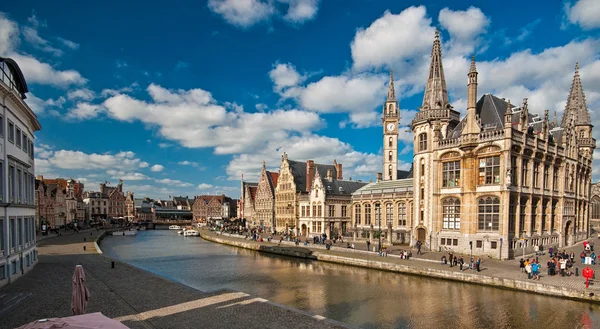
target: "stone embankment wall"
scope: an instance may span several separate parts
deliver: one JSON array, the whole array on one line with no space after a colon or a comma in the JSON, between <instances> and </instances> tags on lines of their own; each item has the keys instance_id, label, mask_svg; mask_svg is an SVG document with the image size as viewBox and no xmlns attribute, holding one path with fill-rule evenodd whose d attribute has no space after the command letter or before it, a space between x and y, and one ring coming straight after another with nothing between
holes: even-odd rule
<instances>
[{"instance_id":1,"label":"stone embankment wall","mask_svg":"<svg viewBox=\"0 0 600 329\"><path fill-rule=\"evenodd\" d=\"M222 238L200 231L201 237L208 241L264 252L346 265L413 275L449 280L484 285L493 287L527 292L590 302L600 303L600 296L582 289L576 289L544 284L537 281L525 281L461 272L453 272L416 266L403 265L382 261L378 261L360 258L339 256L300 247L289 247L269 246L245 241L239 241ZM582 277L582 283L586 280Z\"/></svg>"}]
</instances>

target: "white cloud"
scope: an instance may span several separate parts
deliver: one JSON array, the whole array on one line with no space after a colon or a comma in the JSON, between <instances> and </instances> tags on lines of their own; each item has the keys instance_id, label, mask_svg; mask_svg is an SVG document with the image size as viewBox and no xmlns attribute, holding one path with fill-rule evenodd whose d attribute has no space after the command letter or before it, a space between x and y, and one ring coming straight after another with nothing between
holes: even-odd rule
<instances>
[{"instance_id":1,"label":"white cloud","mask_svg":"<svg viewBox=\"0 0 600 329\"><path fill-rule=\"evenodd\" d=\"M213 185L205 183L202 183L197 186L197 188L200 190L207 190L213 188Z\"/></svg>"},{"instance_id":2,"label":"white cloud","mask_svg":"<svg viewBox=\"0 0 600 329\"><path fill-rule=\"evenodd\" d=\"M62 56L65 52L60 49L53 47L49 41L39 36L37 29L32 27L24 27L22 32L25 40L33 45L37 48L49 53L51 53L55 56Z\"/></svg>"},{"instance_id":3,"label":"white cloud","mask_svg":"<svg viewBox=\"0 0 600 329\"><path fill-rule=\"evenodd\" d=\"M121 179L125 181L130 181L147 180L151 179L151 178L141 173L135 172L129 172L114 170L107 170L107 174L111 176L111 178L117 179Z\"/></svg>"},{"instance_id":4,"label":"white cloud","mask_svg":"<svg viewBox=\"0 0 600 329\"><path fill-rule=\"evenodd\" d=\"M18 46L19 40L19 29L17 23L9 19L4 13L0 12L0 55L5 55L10 52Z\"/></svg>"},{"instance_id":5,"label":"white cloud","mask_svg":"<svg viewBox=\"0 0 600 329\"><path fill-rule=\"evenodd\" d=\"M44 149L45 152L36 154L40 157L44 155L41 159L36 158L36 169L42 160L46 160L48 165L58 169L101 170L130 170L148 167L148 163L136 158L135 153L128 151L124 151L113 154L108 153L102 154L93 153L89 154L80 151L64 150L54 150Z\"/></svg>"},{"instance_id":6,"label":"white cloud","mask_svg":"<svg viewBox=\"0 0 600 329\"><path fill-rule=\"evenodd\" d=\"M29 92L27 96L26 102L33 111L38 115L47 114L45 113L50 113L56 108L62 108L62 107L66 101L62 96L57 99L48 99L44 100L39 98L35 95L33 93Z\"/></svg>"},{"instance_id":7,"label":"white cloud","mask_svg":"<svg viewBox=\"0 0 600 329\"><path fill-rule=\"evenodd\" d=\"M140 88L137 82L133 82L130 86L123 87L119 89L103 89L101 93L101 97L106 98L112 96L118 95L119 94L123 94L130 93Z\"/></svg>"},{"instance_id":8,"label":"white cloud","mask_svg":"<svg viewBox=\"0 0 600 329\"><path fill-rule=\"evenodd\" d=\"M585 30L589 30L594 29L600 27L600 2L596 0L579 0L574 4L566 2L564 7L565 13L569 22L573 24L578 24L581 28Z\"/></svg>"},{"instance_id":9,"label":"white cloud","mask_svg":"<svg viewBox=\"0 0 600 329\"><path fill-rule=\"evenodd\" d=\"M167 185L178 187L189 187L193 186L193 184L173 179L165 178L163 179L157 179L156 182Z\"/></svg>"},{"instance_id":10,"label":"white cloud","mask_svg":"<svg viewBox=\"0 0 600 329\"><path fill-rule=\"evenodd\" d=\"M150 170L153 172L159 172L163 170L164 168L165 167L159 164L156 164L152 166L151 165Z\"/></svg>"},{"instance_id":11,"label":"white cloud","mask_svg":"<svg viewBox=\"0 0 600 329\"><path fill-rule=\"evenodd\" d=\"M282 18L287 22L294 24L301 24L316 17L320 0L217 0L208 0L208 6L211 11L222 16L225 21L235 26L243 28L247 28L258 23L270 20L273 17L281 16L285 12Z\"/></svg>"},{"instance_id":12,"label":"white cloud","mask_svg":"<svg viewBox=\"0 0 600 329\"><path fill-rule=\"evenodd\" d=\"M301 23L315 18L318 12L319 0L279 0L280 2L285 3L289 5L288 11L284 17L285 20L292 23Z\"/></svg>"},{"instance_id":13,"label":"white cloud","mask_svg":"<svg viewBox=\"0 0 600 329\"><path fill-rule=\"evenodd\" d=\"M65 118L69 120L87 120L95 118L99 116L99 114L104 112L106 110L102 106L88 103L84 102L80 102L76 104L75 108L70 109L66 115Z\"/></svg>"},{"instance_id":14,"label":"white cloud","mask_svg":"<svg viewBox=\"0 0 600 329\"><path fill-rule=\"evenodd\" d=\"M208 7L214 12L222 16L230 24L245 28L267 19L275 12L275 9L270 2L264 2L260 0L208 0Z\"/></svg>"},{"instance_id":15,"label":"white cloud","mask_svg":"<svg viewBox=\"0 0 600 329\"><path fill-rule=\"evenodd\" d=\"M296 69L292 64L288 63L283 64L279 63L273 66L275 67L269 72L269 76L274 84L274 90L279 93L281 93L287 88L296 86L302 82L307 78L299 74Z\"/></svg>"},{"instance_id":16,"label":"white cloud","mask_svg":"<svg viewBox=\"0 0 600 329\"><path fill-rule=\"evenodd\" d=\"M68 91L67 96L68 100L76 100L78 99L88 101L92 100L96 97L95 92L86 88L80 88L82 89L77 89Z\"/></svg>"},{"instance_id":17,"label":"white cloud","mask_svg":"<svg viewBox=\"0 0 600 329\"><path fill-rule=\"evenodd\" d=\"M454 11L447 8L442 9L439 13L438 19L440 23L449 33L451 38L448 45L449 51L448 53L450 56L455 54L460 55L468 55L472 54L475 48L481 41L479 36L485 32L490 23L490 19L484 15L482 11L478 8L470 6L465 12L460 10Z\"/></svg>"},{"instance_id":18,"label":"white cloud","mask_svg":"<svg viewBox=\"0 0 600 329\"><path fill-rule=\"evenodd\" d=\"M185 160L185 161L178 162L179 165L190 166L197 167L200 165L196 162L194 162Z\"/></svg>"},{"instance_id":19,"label":"white cloud","mask_svg":"<svg viewBox=\"0 0 600 329\"><path fill-rule=\"evenodd\" d=\"M64 45L69 48L74 50L79 48L80 46L80 45L72 41L59 37L55 38Z\"/></svg>"},{"instance_id":20,"label":"white cloud","mask_svg":"<svg viewBox=\"0 0 600 329\"><path fill-rule=\"evenodd\" d=\"M423 55L430 48L435 29L430 26L431 20L427 15L425 6L407 8L396 16L387 10L381 18L376 20L367 28L358 30L351 44L351 51L355 69L363 69L373 67L389 66L393 62L411 61L414 57Z\"/></svg>"},{"instance_id":21,"label":"white cloud","mask_svg":"<svg viewBox=\"0 0 600 329\"><path fill-rule=\"evenodd\" d=\"M139 121L159 128L159 132L162 136L189 148L214 147L217 154L228 154L241 152L248 149L260 149L271 138L283 137L291 133L304 133L320 126L322 122L317 114L296 110L278 110L265 113L251 113L245 112L238 107L233 110L229 110L212 98L211 93L201 89L181 90L169 90L152 83L147 89L152 99L148 102L136 99L126 95L116 95L106 100L103 104L107 109L110 116L121 121ZM294 122L294 125L281 125L281 122ZM189 119L194 116L194 120Z\"/></svg>"},{"instance_id":22,"label":"white cloud","mask_svg":"<svg viewBox=\"0 0 600 329\"><path fill-rule=\"evenodd\" d=\"M172 146L172 144L166 143L162 142L164 143L160 143L158 144L159 148L167 148Z\"/></svg>"}]
</instances>

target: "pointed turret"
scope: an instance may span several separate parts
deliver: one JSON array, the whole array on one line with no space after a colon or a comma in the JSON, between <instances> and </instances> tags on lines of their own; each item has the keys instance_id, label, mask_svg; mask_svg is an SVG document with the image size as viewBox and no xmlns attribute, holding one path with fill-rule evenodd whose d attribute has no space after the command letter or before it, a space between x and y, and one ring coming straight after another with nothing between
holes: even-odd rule
<instances>
[{"instance_id":1,"label":"pointed turret","mask_svg":"<svg viewBox=\"0 0 600 329\"><path fill-rule=\"evenodd\" d=\"M468 96L467 113L466 124L463 130L462 134L479 134L481 130L477 120L476 106L477 104L477 77L478 73L476 69L475 58L476 57L472 56L471 66L468 75Z\"/></svg>"},{"instance_id":2,"label":"pointed turret","mask_svg":"<svg viewBox=\"0 0 600 329\"><path fill-rule=\"evenodd\" d=\"M436 29L435 37L431 54L431 59L429 71L429 75L424 95L423 104L421 110L436 109L445 108L449 104L445 78L443 69L442 60L441 44L439 34L439 30Z\"/></svg>"},{"instance_id":3,"label":"pointed turret","mask_svg":"<svg viewBox=\"0 0 600 329\"><path fill-rule=\"evenodd\" d=\"M571 88L561 123L561 127L565 128L568 124L571 115L575 115L575 126L587 126L591 125L590 115L587 106L579 72L579 65L577 62Z\"/></svg>"},{"instance_id":4,"label":"pointed turret","mask_svg":"<svg viewBox=\"0 0 600 329\"><path fill-rule=\"evenodd\" d=\"M396 100L394 84L393 79L393 75L392 70L390 70L389 75L388 92L387 97L387 101L390 102L395 102Z\"/></svg>"}]
</instances>

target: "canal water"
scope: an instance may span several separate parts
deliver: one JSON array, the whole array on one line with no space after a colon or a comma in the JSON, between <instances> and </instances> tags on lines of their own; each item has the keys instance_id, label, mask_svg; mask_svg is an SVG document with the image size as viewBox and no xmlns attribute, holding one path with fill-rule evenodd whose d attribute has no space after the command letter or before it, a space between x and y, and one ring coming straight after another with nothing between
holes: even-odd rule
<instances>
[{"instance_id":1,"label":"canal water","mask_svg":"<svg viewBox=\"0 0 600 329\"><path fill-rule=\"evenodd\" d=\"M181 237L174 231L139 231L136 237L108 237L101 243L101 249L107 255L159 275L203 291L212 291L226 288L247 293L295 308L311 312L346 323L366 328L600 328L600 307L592 304L493 288L326 263L270 255L209 242L197 237Z\"/></svg>"}]
</instances>

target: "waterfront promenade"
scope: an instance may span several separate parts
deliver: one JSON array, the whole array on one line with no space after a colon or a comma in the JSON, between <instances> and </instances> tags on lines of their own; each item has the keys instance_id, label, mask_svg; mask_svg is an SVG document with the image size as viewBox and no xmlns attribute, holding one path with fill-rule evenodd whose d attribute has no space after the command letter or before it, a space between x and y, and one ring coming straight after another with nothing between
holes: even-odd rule
<instances>
[{"instance_id":1,"label":"waterfront promenade","mask_svg":"<svg viewBox=\"0 0 600 329\"><path fill-rule=\"evenodd\" d=\"M94 242L103 231L90 230L41 240L38 244L39 262L34 269L23 277L0 289L0 295L26 293L31 296L0 317L0 329L16 327L43 318L71 316L71 279L76 265L81 264L85 270L90 297L87 309L88 313L98 312L122 322L130 328L291 328L343 328L349 326L314 315L272 303L259 297L233 291L202 292L179 283L168 280L132 266L117 261L115 268L111 268L111 259L97 253Z\"/></svg>"},{"instance_id":2,"label":"waterfront promenade","mask_svg":"<svg viewBox=\"0 0 600 329\"><path fill-rule=\"evenodd\" d=\"M302 242L298 247L292 242L283 241L279 246L279 240L256 242L238 235L219 234L205 229L200 230L202 237L211 241L279 254L309 258L316 260L376 269L381 269L396 272L485 285L553 296L600 303L600 284L593 281L589 288L585 289L585 277L572 275L568 277L546 275L546 263L549 258L548 254L539 256L539 260L542 266L540 280L528 280L526 274L520 272L518 259L506 261L482 258L481 273L474 270L460 271L458 266L454 267L441 264L440 260L443 253L439 252L424 251L424 255L416 255L416 250L412 250L414 257L409 260L401 259L394 254L397 250L393 251L388 257L381 257L376 253L366 251L366 245L359 243L355 243L356 249L350 249L342 247L334 247L330 250L326 250L324 245L310 243L306 247ZM573 269L578 268L580 274L585 265L580 264L578 255L583 247L579 244L565 249L569 252L574 251L576 255L576 263ZM467 263L465 267L468 268L468 255L463 254ZM593 270L600 270L600 266L592 265ZM535 255L525 255L527 257L535 259ZM396 248L403 249L407 246L401 246ZM344 241L340 246L346 246Z\"/></svg>"}]
</instances>

